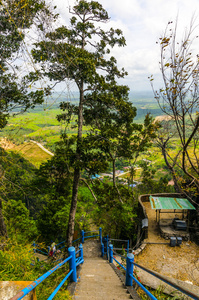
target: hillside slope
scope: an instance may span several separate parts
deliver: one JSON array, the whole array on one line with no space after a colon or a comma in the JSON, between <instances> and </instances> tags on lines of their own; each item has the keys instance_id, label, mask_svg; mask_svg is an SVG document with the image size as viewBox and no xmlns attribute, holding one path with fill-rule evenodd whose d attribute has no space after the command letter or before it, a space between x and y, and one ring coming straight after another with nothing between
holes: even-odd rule
<instances>
[{"instance_id":1,"label":"hillside slope","mask_svg":"<svg viewBox=\"0 0 199 300\"><path fill-rule=\"evenodd\" d=\"M51 153L47 151L46 152L44 146L43 149L40 145L40 144L35 143L34 141L26 142L20 145L16 145L6 139L1 139L0 146L6 150L10 150L15 151L20 154L22 154L25 159L26 159L36 167L38 168L41 164L49 159L51 159L52 155Z\"/></svg>"}]
</instances>

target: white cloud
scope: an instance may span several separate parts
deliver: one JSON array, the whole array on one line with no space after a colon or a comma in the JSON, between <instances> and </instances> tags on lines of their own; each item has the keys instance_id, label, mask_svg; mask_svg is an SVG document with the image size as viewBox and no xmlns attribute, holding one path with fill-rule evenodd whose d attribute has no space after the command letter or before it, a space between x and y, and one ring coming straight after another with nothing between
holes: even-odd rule
<instances>
[{"instance_id":1,"label":"white cloud","mask_svg":"<svg viewBox=\"0 0 199 300\"><path fill-rule=\"evenodd\" d=\"M124 67L129 73L126 83L133 89L145 89L150 88L147 77L153 74L159 79L159 48L156 42L163 33L168 22L172 20L175 21L178 14L178 22L179 34L182 35L184 30L190 23L191 18L195 12L195 17L199 17L198 0L144 0L98 0L108 12L111 19L108 25L122 30L127 42L127 46L124 48L118 48L113 50L113 54L118 61L119 67ZM62 21L68 23L69 17L68 8L70 4L72 7L76 0L53 0L53 4L57 5L58 11L61 15ZM195 32L199 34L199 28L197 28ZM197 20L199 24L199 18Z\"/></svg>"}]
</instances>

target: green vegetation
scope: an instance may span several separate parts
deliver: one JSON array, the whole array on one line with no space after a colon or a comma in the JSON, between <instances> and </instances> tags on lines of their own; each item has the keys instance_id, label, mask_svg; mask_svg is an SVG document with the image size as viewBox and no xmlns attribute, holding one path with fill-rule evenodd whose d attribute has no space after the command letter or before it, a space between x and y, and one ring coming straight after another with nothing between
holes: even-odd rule
<instances>
[{"instance_id":1,"label":"green vegetation","mask_svg":"<svg viewBox=\"0 0 199 300\"><path fill-rule=\"evenodd\" d=\"M147 92L141 96L129 94L129 87L117 84L117 78L123 78L126 74L124 69L118 70L116 59L109 54L114 46L125 46L125 41L121 30L112 28L106 31L99 27L99 22L106 23L110 18L99 2L79 0L71 11L70 28L62 26L49 33L47 24L37 24L42 33L37 44L32 45L32 58L39 67L20 80L13 64L13 74L7 64L7 59L11 65L25 39L25 32L33 23L35 17L41 13L55 19L43 2L36 3L32 0L29 9L32 13L29 21L22 2L22 15L17 19L15 11L16 7L8 2L6 7L1 3L0 17L4 20L1 32L3 55L0 62L1 102L0 123L2 143L7 143L8 149L0 147L0 257L1 263L0 268L1 280L34 280L51 268L53 264L41 263L36 260L30 242L35 241L45 248L53 241L58 242L66 240L67 246L72 245L73 235L83 229L88 230L102 226L103 233L115 238L128 239L135 245L139 219L138 212L138 198L139 194L181 191L198 206L198 139L199 118L197 113L198 101L197 90L198 62L194 65L190 55L185 50L189 40L190 32L178 52L172 51L177 64L165 61L166 52L170 39L175 39L175 31L168 40L166 36L159 42L165 54L161 60L163 78L167 78L166 74L171 74L165 88L155 93L156 103ZM32 87L42 77L46 77L55 84L67 80L75 82L78 92L69 97L63 93L53 93L48 103L39 106L50 93L49 88L31 91ZM41 300L46 299L67 272L68 268L62 268L37 288ZM189 101L182 95L187 88L187 78L192 78L193 97ZM172 118L163 121L159 124L155 123L149 111L155 116L160 115L160 108ZM70 299L66 290L62 289L56 299ZM31 140L39 142L52 151L54 155L47 153ZM5 12L5 8L14 13L12 22ZM158 298L165 299L161 291L156 291ZM116 176L119 169L127 172L121 176ZM193 226L197 226L197 216L193 216ZM26 111L24 115L10 116L22 111ZM105 173L100 179L95 179L95 175ZM167 184L174 179L174 187ZM26 18L23 27L20 20ZM176 64L180 71L176 72Z\"/></svg>"},{"instance_id":2,"label":"green vegetation","mask_svg":"<svg viewBox=\"0 0 199 300\"><path fill-rule=\"evenodd\" d=\"M33 249L31 244L28 244L26 240L24 240L23 233L21 233L20 241L17 241L16 238L7 240L6 245L4 245L4 250L0 250L0 258L1 262L0 267L1 281L33 281L35 280L54 267L54 263L39 262L34 255ZM45 300L51 295L54 290L62 280L67 275L68 271L68 266L62 267L49 276L47 279L36 288L36 293L39 300ZM54 299L65 300L72 300L67 289L67 284L66 282L61 291L59 291Z\"/></svg>"},{"instance_id":3,"label":"green vegetation","mask_svg":"<svg viewBox=\"0 0 199 300\"><path fill-rule=\"evenodd\" d=\"M150 141L155 135L156 125L148 114L145 118L143 125L133 123L136 113L136 109L128 99L129 87L117 84L118 78L123 78L128 74L123 68L119 70L116 59L111 54L111 48L125 46L125 39L120 29L103 29L102 25L110 20L107 12L100 3L93 1L89 2L81 0L70 10L70 27L62 26L45 34L45 38L33 46L32 53L34 61L40 65L42 76L57 83L69 80L75 83L78 93L78 103L60 102L61 113L58 117L58 121L65 123L66 129L61 136L61 141L57 145L65 155L68 165L68 176L72 181L72 191L69 218L66 238L68 245L72 245L74 230L79 188L82 180L88 185L90 176L107 170L108 161L112 163L113 173L113 187L111 187L109 197L115 198L125 207L125 203L115 180L115 167L116 159L123 158L131 159L143 151L150 145ZM60 153L56 151L55 157L60 159ZM71 124L76 130L71 135ZM71 121L75 121L74 125Z\"/></svg>"},{"instance_id":4,"label":"green vegetation","mask_svg":"<svg viewBox=\"0 0 199 300\"><path fill-rule=\"evenodd\" d=\"M186 29L182 38L178 38L177 22L169 22L164 33L159 39L160 49L160 68L163 81L163 87L158 91L154 91L153 80L153 75L150 78L155 97L163 113L166 113L169 119L166 123L162 124L162 128L159 132L157 143L163 154L166 165L172 175L176 191L183 194L193 203L198 206L199 184L199 158L198 144L199 138L198 133L199 125L198 102L198 86L199 64L198 55L191 52L195 38L195 25L192 18L189 28ZM172 152L173 139L178 139L179 148Z\"/></svg>"},{"instance_id":5,"label":"green vegetation","mask_svg":"<svg viewBox=\"0 0 199 300\"><path fill-rule=\"evenodd\" d=\"M74 126L76 122L74 120L70 122L70 127L69 125L66 131L64 124L61 124L57 119L57 115L59 115L61 111L59 108L60 103L63 101L68 101L73 104L77 103L77 99L73 97L69 100L67 94L62 93L62 94L54 92L51 96L47 97L44 105L38 106L33 110L29 109L29 112L22 114L14 116L15 117L10 116L8 120L8 125L0 130L0 137L6 138L10 141L17 145L21 145L24 141L28 141L32 139L45 145L49 150L50 148L53 152L55 147L55 143L59 141L61 132L63 131L66 132L69 137L77 132L77 130ZM146 99L146 95L141 93L130 93L129 98L130 100L136 108L136 115L134 119L134 123L142 124L147 113L150 113L154 117L161 115L161 111L155 101L150 92L148 92L149 96ZM83 135L87 132L89 128L88 126L83 126Z\"/></svg>"},{"instance_id":6,"label":"green vegetation","mask_svg":"<svg viewBox=\"0 0 199 300\"><path fill-rule=\"evenodd\" d=\"M30 29L34 25L39 34L43 22L41 18L39 22L39 16L43 15L46 21L54 19L54 17L46 5L44 1L28 1L23 0L18 3L15 1L0 1L0 16L1 20L0 37L0 52L1 50L0 67L0 129L6 126L10 113L23 112L30 108L34 108L36 104L41 104L44 100L44 90L37 90L31 89L32 79L29 75L27 68L22 64L17 64L15 60L20 59L23 61L23 56L22 51L27 52L27 50L24 42L26 37L25 31ZM38 78L38 72L36 77Z\"/></svg>"}]
</instances>

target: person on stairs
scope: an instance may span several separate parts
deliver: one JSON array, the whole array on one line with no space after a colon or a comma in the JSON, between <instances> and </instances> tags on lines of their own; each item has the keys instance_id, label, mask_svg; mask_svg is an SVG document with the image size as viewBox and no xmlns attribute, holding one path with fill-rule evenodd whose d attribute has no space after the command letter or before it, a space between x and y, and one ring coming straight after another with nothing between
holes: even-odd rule
<instances>
[{"instance_id":1,"label":"person on stairs","mask_svg":"<svg viewBox=\"0 0 199 300\"><path fill-rule=\"evenodd\" d=\"M56 246L55 242L52 242L51 246L50 247L49 257L51 257L55 259L56 259L56 255L55 257L56 253Z\"/></svg>"}]
</instances>

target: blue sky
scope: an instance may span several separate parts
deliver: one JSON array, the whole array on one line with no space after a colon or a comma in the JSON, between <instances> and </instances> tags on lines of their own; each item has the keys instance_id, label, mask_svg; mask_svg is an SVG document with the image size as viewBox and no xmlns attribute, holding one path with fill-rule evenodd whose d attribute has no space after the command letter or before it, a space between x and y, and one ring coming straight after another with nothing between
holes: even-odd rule
<instances>
[{"instance_id":1,"label":"blue sky","mask_svg":"<svg viewBox=\"0 0 199 300\"><path fill-rule=\"evenodd\" d=\"M159 66L160 55L159 48L156 42L162 34L166 26L169 21L175 21L178 14L178 27L179 37L183 34L184 30L190 23L191 18L195 13L196 21L199 25L199 0L139 0L99 0L99 1L107 11L111 19L107 26L121 29L126 39L127 46L124 48L117 48L112 51L112 55L116 57L119 67L124 67L129 74L122 83L128 85L133 93L133 91L151 90L150 84L148 78L152 74L154 75L156 87L161 87L161 80ZM73 6L76 0L52 0L53 5L57 5L57 10L61 17L60 22L67 24L70 17L68 10L69 5ZM199 26L195 33L199 34Z\"/></svg>"}]
</instances>

